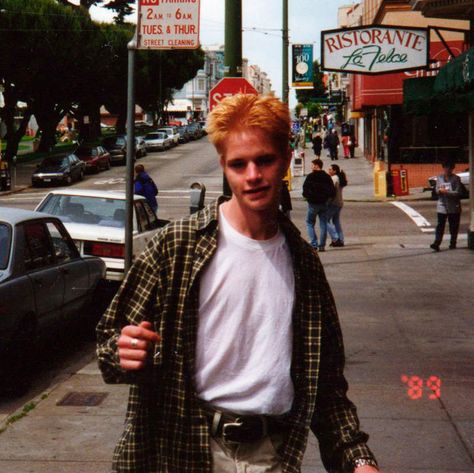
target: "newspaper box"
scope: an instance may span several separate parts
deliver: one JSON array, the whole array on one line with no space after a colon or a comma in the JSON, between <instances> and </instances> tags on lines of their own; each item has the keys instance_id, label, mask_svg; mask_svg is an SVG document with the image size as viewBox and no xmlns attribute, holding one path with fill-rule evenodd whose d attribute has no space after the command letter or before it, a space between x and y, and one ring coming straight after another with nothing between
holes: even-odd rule
<instances>
[{"instance_id":1,"label":"newspaper box","mask_svg":"<svg viewBox=\"0 0 474 473\"><path fill-rule=\"evenodd\" d=\"M407 170L403 169L393 169L391 172L392 187L392 191L395 196L401 196L408 195L409 193L408 179Z\"/></svg>"},{"instance_id":2,"label":"newspaper box","mask_svg":"<svg viewBox=\"0 0 474 473\"><path fill-rule=\"evenodd\" d=\"M296 151L293 153L292 166L292 172L293 176L304 176L304 156L305 158L304 152L300 151L300 152Z\"/></svg>"}]
</instances>

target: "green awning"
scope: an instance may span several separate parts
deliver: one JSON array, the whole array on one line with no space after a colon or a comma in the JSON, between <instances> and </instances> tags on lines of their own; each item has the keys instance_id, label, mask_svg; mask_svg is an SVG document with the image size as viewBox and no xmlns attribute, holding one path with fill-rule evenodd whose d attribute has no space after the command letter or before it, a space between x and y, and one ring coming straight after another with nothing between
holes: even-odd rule
<instances>
[{"instance_id":1,"label":"green awning","mask_svg":"<svg viewBox=\"0 0 474 473\"><path fill-rule=\"evenodd\" d=\"M472 48L453 59L441 69L435 79L433 90L433 102L448 113L464 112L474 110L474 48Z\"/></svg>"},{"instance_id":2,"label":"green awning","mask_svg":"<svg viewBox=\"0 0 474 473\"><path fill-rule=\"evenodd\" d=\"M403 101L404 111L409 114L420 115L425 115L431 113L432 109L432 100L435 77L423 77L419 78L407 79L403 81Z\"/></svg>"}]
</instances>

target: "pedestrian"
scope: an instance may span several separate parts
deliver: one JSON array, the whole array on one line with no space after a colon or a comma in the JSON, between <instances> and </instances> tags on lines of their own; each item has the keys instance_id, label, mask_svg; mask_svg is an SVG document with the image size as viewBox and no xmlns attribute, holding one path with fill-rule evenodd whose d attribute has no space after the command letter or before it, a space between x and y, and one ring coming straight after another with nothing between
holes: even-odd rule
<instances>
[{"instance_id":1,"label":"pedestrian","mask_svg":"<svg viewBox=\"0 0 474 473\"><path fill-rule=\"evenodd\" d=\"M325 251L327 235L327 217L328 203L335 195L335 188L331 178L323 169L323 162L319 159L312 160L312 171L306 178L303 184L303 197L308 201L308 208L306 218L306 224L310 243L313 249L320 251ZM320 238L319 243L315 228L317 218L319 218L320 234Z\"/></svg>"},{"instance_id":2,"label":"pedestrian","mask_svg":"<svg viewBox=\"0 0 474 473\"><path fill-rule=\"evenodd\" d=\"M314 153L314 155L318 158L320 158L322 149L322 141L323 141L320 133L317 133L313 136L312 141L312 145Z\"/></svg>"},{"instance_id":3,"label":"pedestrian","mask_svg":"<svg viewBox=\"0 0 474 473\"><path fill-rule=\"evenodd\" d=\"M435 241L429 246L436 251L440 251L440 246L443 239L446 222L448 219L450 234L450 242L449 249L455 249L457 244L457 238L459 229L461 212L461 198L463 186L459 177L454 172L455 165L453 160L447 160L442 164L443 174L437 175L436 192L438 194L437 209L437 224L435 232Z\"/></svg>"},{"instance_id":4,"label":"pedestrian","mask_svg":"<svg viewBox=\"0 0 474 473\"><path fill-rule=\"evenodd\" d=\"M170 224L160 231L130 269L125 281L98 325L98 362L107 383L131 383L125 430L115 450L113 471L123 473L223 473L236 471L286 473L300 471L309 429L313 430L319 440L323 463L330 471L377 472L375 460L366 443L368 436L360 430L356 410L346 395L348 387L343 372L344 358L342 338L334 301L319 260L291 222L278 212L280 188L290 161L288 141L290 125L289 107L272 96L238 94L221 101L208 116L208 134L220 157L220 162L232 192L230 200L221 198L197 213Z\"/></svg>"},{"instance_id":5,"label":"pedestrian","mask_svg":"<svg viewBox=\"0 0 474 473\"><path fill-rule=\"evenodd\" d=\"M134 192L135 194L144 196L148 202L155 213L157 212L158 206L156 197L158 194L158 189L155 183L148 173L145 172L145 167L141 164L137 164L135 167Z\"/></svg>"},{"instance_id":6,"label":"pedestrian","mask_svg":"<svg viewBox=\"0 0 474 473\"><path fill-rule=\"evenodd\" d=\"M343 149L343 155L344 159L349 159L350 153L350 144L349 146L350 140L350 136L346 135L343 135L341 138L341 142Z\"/></svg>"},{"instance_id":7,"label":"pedestrian","mask_svg":"<svg viewBox=\"0 0 474 473\"><path fill-rule=\"evenodd\" d=\"M356 137L354 131L352 131L350 136L349 145L349 150L350 158L355 158L355 148L358 146Z\"/></svg>"},{"instance_id":8,"label":"pedestrian","mask_svg":"<svg viewBox=\"0 0 474 473\"><path fill-rule=\"evenodd\" d=\"M334 247L344 247L344 236L340 220L340 215L343 205L343 189L347 184L347 177L337 164L332 164L328 169L328 173L332 179L336 190L334 198L328 204L327 218L328 220L327 229L332 241L329 246Z\"/></svg>"},{"instance_id":9,"label":"pedestrian","mask_svg":"<svg viewBox=\"0 0 474 473\"><path fill-rule=\"evenodd\" d=\"M338 160L338 147L340 143L340 141L338 135L337 130L334 129L328 133L327 139L327 143L331 160Z\"/></svg>"}]
</instances>

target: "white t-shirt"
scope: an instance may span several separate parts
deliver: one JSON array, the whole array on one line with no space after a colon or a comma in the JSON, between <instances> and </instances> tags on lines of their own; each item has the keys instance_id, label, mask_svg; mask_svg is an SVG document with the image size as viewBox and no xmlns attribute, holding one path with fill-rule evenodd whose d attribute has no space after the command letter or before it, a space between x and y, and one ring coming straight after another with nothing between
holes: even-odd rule
<instances>
[{"instance_id":1,"label":"white t-shirt","mask_svg":"<svg viewBox=\"0 0 474 473\"><path fill-rule=\"evenodd\" d=\"M292 316L294 301L294 278L291 257L284 235L280 231L269 240L254 240L241 234L232 227L220 209L219 216L218 245L216 253L203 272L200 283L199 304L199 320L196 359L196 384L198 397L220 408L243 414L261 414L278 415L289 411L293 402L294 390L290 374L293 341Z\"/></svg>"}]
</instances>

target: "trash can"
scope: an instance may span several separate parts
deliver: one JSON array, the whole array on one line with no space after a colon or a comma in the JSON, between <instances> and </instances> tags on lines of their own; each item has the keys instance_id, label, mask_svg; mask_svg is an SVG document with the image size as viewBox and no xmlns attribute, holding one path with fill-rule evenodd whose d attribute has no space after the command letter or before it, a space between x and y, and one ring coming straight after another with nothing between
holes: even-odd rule
<instances>
[{"instance_id":1,"label":"trash can","mask_svg":"<svg viewBox=\"0 0 474 473\"><path fill-rule=\"evenodd\" d=\"M0 161L0 191L7 191L11 190L11 183L10 172L8 167L8 163L5 161Z\"/></svg>"},{"instance_id":2,"label":"trash can","mask_svg":"<svg viewBox=\"0 0 474 473\"><path fill-rule=\"evenodd\" d=\"M194 213L200 210L204 207L204 202L206 189L203 183L195 182L190 185L190 214Z\"/></svg>"},{"instance_id":3,"label":"trash can","mask_svg":"<svg viewBox=\"0 0 474 473\"><path fill-rule=\"evenodd\" d=\"M395 169L391 171L392 191L393 195L400 196L409 195L408 176L407 170L403 169Z\"/></svg>"}]
</instances>

